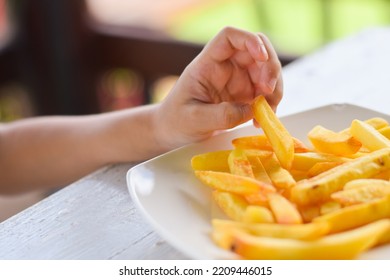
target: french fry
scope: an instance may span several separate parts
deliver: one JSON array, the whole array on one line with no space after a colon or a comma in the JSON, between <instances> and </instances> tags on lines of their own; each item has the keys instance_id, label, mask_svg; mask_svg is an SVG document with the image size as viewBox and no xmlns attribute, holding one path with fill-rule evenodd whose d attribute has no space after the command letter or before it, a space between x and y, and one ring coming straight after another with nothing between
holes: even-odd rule
<instances>
[{"instance_id":1,"label":"french fry","mask_svg":"<svg viewBox=\"0 0 390 280\"><path fill-rule=\"evenodd\" d=\"M230 173L236 175L243 176L251 178L255 178L255 174L252 167L251 161L249 161L245 153L240 149L234 149L230 154L228 159L228 163L230 168ZM255 167L256 175L256 179L260 182L266 185L271 185L271 181L263 168L261 171L262 166L259 158L256 158L258 161ZM267 196L259 192L255 192L257 193L253 193L245 195L246 200L251 204L258 205L264 205L267 200Z\"/></svg>"},{"instance_id":2,"label":"french fry","mask_svg":"<svg viewBox=\"0 0 390 280\"><path fill-rule=\"evenodd\" d=\"M230 171L231 175L232 174L254 178L254 175L251 164L243 150L239 149L235 149L230 152L228 159L228 163Z\"/></svg>"},{"instance_id":3,"label":"french fry","mask_svg":"<svg viewBox=\"0 0 390 280\"><path fill-rule=\"evenodd\" d=\"M325 153L343 156L346 156L354 154L359 151L362 145L360 142L353 137L347 134L343 133L338 133L325 128L317 124L308 134L308 138L316 150L320 152Z\"/></svg>"},{"instance_id":4,"label":"french fry","mask_svg":"<svg viewBox=\"0 0 390 280\"><path fill-rule=\"evenodd\" d=\"M267 135L261 134L263 135L247 136L241 137L233 139L232 141L232 145L236 148L238 148L246 150L265 150L272 151L272 147L266 136Z\"/></svg>"},{"instance_id":5,"label":"french fry","mask_svg":"<svg viewBox=\"0 0 390 280\"><path fill-rule=\"evenodd\" d=\"M362 143L364 147L368 148L371 151L375 151L384 148L390 147L390 140L388 139L373 127L366 123L356 119L352 121L350 129L350 133L358 140Z\"/></svg>"},{"instance_id":6,"label":"french fry","mask_svg":"<svg viewBox=\"0 0 390 280\"><path fill-rule=\"evenodd\" d=\"M237 230L233 233L231 250L246 259L268 259L273 260L277 259L282 260L292 259L296 260L301 259L354 259L361 253L376 245L382 239L384 234L388 232L390 227L390 219L383 219L355 229L340 233L327 236L311 241L307 241L266 237L258 237L244 231Z\"/></svg>"},{"instance_id":7,"label":"french fry","mask_svg":"<svg viewBox=\"0 0 390 280\"><path fill-rule=\"evenodd\" d=\"M247 136L241 137L233 139L232 143L235 148L238 148L246 150L264 150L273 151L273 149L266 135L262 134L263 135ZM296 153L309 152L310 150L302 141L294 137L291 138L293 138L294 146L294 152Z\"/></svg>"},{"instance_id":8,"label":"french fry","mask_svg":"<svg viewBox=\"0 0 390 280\"><path fill-rule=\"evenodd\" d=\"M343 163L341 162L319 162L315 164L308 170L307 175L309 178L312 177L316 176L339 165Z\"/></svg>"},{"instance_id":9,"label":"french fry","mask_svg":"<svg viewBox=\"0 0 390 280\"><path fill-rule=\"evenodd\" d=\"M386 120L380 117L374 117L369 119L368 119L364 121L366 123L370 125L376 129L377 130L378 130L387 126L389 126L389 122Z\"/></svg>"},{"instance_id":10,"label":"french fry","mask_svg":"<svg viewBox=\"0 0 390 280\"><path fill-rule=\"evenodd\" d=\"M386 185L386 186L390 183L386 181L381 179L374 179L370 178L368 179L358 179L348 182L344 185L343 190L347 190L364 187L368 185Z\"/></svg>"},{"instance_id":11,"label":"french fry","mask_svg":"<svg viewBox=\"0 0 390 280\"><path fill-rule=\"evenodd\" d=\"M258 181L264 182L270 184L272 184L272 182L265 169L261 161L260 157L248 157L248 159L250 162L254 176Z\"/></svg>"},{"instance_id":12,"label":"french fry","mask_svg":"<svg viewBox=\"0 0 390 280\"><path fill-rule=\"evenodd\" d=\"M368 155L371 151L370 151L364 147L362 146L360 150L354 154L346 156L345 157L345 158L354 159L364 156Z\"/></svg>"},{"instance_id":13,"label":"french fry","mask_svg":"<svg viewBox=\"0 0 390 280\"><path fill-rule=\"evenodd\" d=\"M371 126L377 130L378 130L390 125L389 124L388 121L382 118L378 117L374 117L363 121L367 124ZM341 131L339 132L341 133L350 133L350 127L349 127L345 129Z\"/></svg>"},{"instance_id":14,"label":"french fry","mask_svg":"<svg viewBox=\"0 0 390 280\"><path fill-rule=\"evenodd\" d=\"M253 194L245 195L245 198L247 202L251 205L256 206L267 207L268 205L268 197L262 193L255 193Z\"/></svg>"},{"instance_id":15,"label":"french fry","mask_svg":"<svg viewBox=\"0 0 390 280\"><path fill-rule=\"evenodd\" d=\"M390 180L390 169L386 170L385 170L371 177L373 179L377 179L386 180L386 181Z\"/></svg>"},{"instance_id":16,"label":"french fry","mask_svg":"<svg viewBox=\"0 0 390 280\"><path fill-rule=\"evenodd\" d=\"M292 188L292 187L296 185L296 182L292 176L287 170L283 168L275 156L273 156L263 160L262 163L269 177L276 188L283 190L288 190Z\"/></svg>"},{"instance_id":17,"label":"french fry","mask_svg":"<svg viewBox=\"0 0 390 280\"><path fill-rule=\"evenodd\" d=\"M262 160L266 159L273 156L273 152L271 151L257 150L244 150L245 153L251 165L254 178L259 181L269 184L273 184L265 169L262 163Z\"/></svg>"},{"instance_id":18,"label":"french fry","mask_svg":"<svg viewBox=\"0 0 390 280\"><path fill-rule=\"evenodd\" d=\"M219 150L221 151L217 151L200 154L196 155L191 158L191 166L193 170L203 170L216 171L227 172L229 171L228 158L231 152L231 150Z\"/></svg>"},{"instance_id":19,"label":"french fry","mask_svg":"<svg viewBox=\"0 0 390 280\"><path fill-rule=\"evenodd\" d=\"M249 194L244 196L247 201L250 205L259 206L268 206L268 197L267 195L263 193L257 192L258 193Z\"/></svg>"},{"instance_id":20,"label":"french fry","mask_svg":"<svg viewBox=\"0 0 390 280\"><path fill-rule=\"evenodd\" d=\"M267 102L264 96L258 96L252 106L253 113L256 120L260 125L268 139L280 163L286 170L291 168L294 156L294 142L293 138L288 131L277 117Z\"/></svg>"},{"instance_id":21,"label":"french fry","mask_svg":"<svg viewBox=\"0 0 390 280\"><path fill-rule=\"evenodd\" d=\"M363 204L358 204L342 208L325 215L319 216L313 219L313 222L327 222L329 226L330 233L340 232L346 230L364 225L380 219L386 218L390 218L390 195L389 195L380 199L373 200Z\"/></svg>"},{"instance_id":22,"label":"french fry","mask_svg":"<svg viewBox=\"0 0 390 280\"><path fill-rule=\"evenodd\" d=\"M339 202L333 201L328 201L330 202L323 203L320 207L320 215L324 215L333 212L342 208L342 206Z\"/></svg>"},{"instance_id":23,"label":"french fry","mask_svg":"<svg viewBox=\"0 0 390 280\"><path fill-rule=\"evenodd\" d=\"M219 247L226 250L230 250L233 240L233 237L232 230L220 229L213 229L211 232L211 238L214 243Z\"/></svg>"},{"instance_id":24,"label":"french fry","mask_svg":"<svg viewBox=\"0 0 390 280\"><path fill-rule=\"evenodd\" d=\"M328 227L326 223L309 223L305 224L285 225L272 223L262 224L246 223L220 219L213 219L212 222L213 231L222 231L227 232L238 229L239 230L243 230L255 236L270 237L286 239L307 240L313 240L322 237L328 233Z\"/></svg>"},{"instance_id":25,"label":"french fry","mask_svg":"<svg viewBox=\"0 0 390 280\"><path fill-rule=\"evenodd\" d=\"M212 193L212 195L214 200L221 209L227 216L233 220L237 221L241 221L243 217L248 204L244 198L238 195L228 192L226 192L215 190Z\"/></svg>"},{"instance_id":26,"label":"french fry","mask_svg":"<svg viewBox=\"0 0 390 280\"><path fill-rule=\"evenodd\" d=\"M265 206L249 205L248 208L247 206L243 215L242 221L246 223L273 223L275 222L274 217L271 211L266 207Z\"/></svg>"},{"instance_id":27,"label":"french fry","mask_svg":"<svg viewBox=\"0 0 390 280\"><path fill-rule=\"evenodd\" d=\"M292 137L293 138L294 146L294 152L297 153L302 153L311 151L311 149L307 146L300 140L298 138Z\"/></svg>"},{"instance_id":28,"label":"french fry","mask_svg":"<svg viewBox=\"0 0 390 280\"><path fill-rule=\"evenodd\" d=\"M388 139L390 139L390 126L386 126L384 127L379 129L378 131L384 136Z\"/></svg>"},{"instance_id":29,"label":"french fry","mask_svg":"<svg viewBox=\"0 0 390 280\"><path fill-rule=\"evenodd\" d=\"M390 243L390 228L386 231L385 231L379 239L376 245L378 246L381 245Z\"/></svg>"},{"instance_id":30,"label":"french fry","mask_svg":"<svg viewBox=\"0 0 390 280\"><path fill-rule=\"evenodd\" d=\"M278 224L302 224L303 221L301 216L299 212L295 206L287 199L281 195L276 193L272 193L274 194L268 194L269 201L268 202L271 210Z\"/></svg>"},{"instance_id":31,"label":"french fry","mask_svg":"<svg viewBox=\"0 0 390 280\"><path fill-rule=\"evenodd\" d=\"M235 175L229 173L212 171L195 171L195 175L206 185L212 188L217 190L230 192L241 195L247 195L257 193L262 193L265 195L272 192L276 191L274 187L271 185L257 181L255 179L243 176Z\"/></svg>"},{"instance_id":32,"label":"french fry","mask_svg":"<svg viewBox=\"0 0 390 280\"><path fill-rule=\"evenodd\" d=\"M385 170L390 168L390 149L386 148L373 152L366 156L355 159L324 172L312 178L300 181L291 189L291 200L299 205L313 205L313 204L325 202L330 199L330 195L334 192L341 190L344 185L349 181L362 178L368 178Z\"/></svg>"},{"instance_id":33,"label":"french fry","mask_svg":"<svg viewBox=\"0 0 390 280\"><path fill-rule=\"evenodd\" d=\"M297 170L302 170L307 171L311 168L316 164L322 162L335 162L340 163L340 164L351 160L351 159L334 155L315 152L306 152L308 153L303 153L295 154L292 166L292 169Z\"/></svg>"},{"instance_id":34,"label":"french fry","mask_svg":"<svg viewBox=\"0 0 390 280\"><path fill-rule=\"evenodd\" d=\"M289 172L295 181L296 182L304 179L308 179L309 178L308 173L308 171L303 170L299 170L291 169Z\"/></svg>"},{"instance_id":35,"label":"french fry","mask_svg":"<svg viewBox=\"0 0 390 280\"><path fill-rule=\"evenodd\" d=\"M308 223L312 222L313 219L321 215L320 210L320 206L316 205L311 205L313 206L309 206L299 207L298 209L300 213L304 223Z\"/></svg>"},{"instance_id":36,"label":"french fry","mask_svg":"<svg viewBox=\"0 0 390 280\"><path fill-rule=\"evenodd\" d=\"M352 188L336 192L331 195L331 198L335 201L345 206L363 203L371 201L378 198L381 198L389 194L390 194L390 182L382 180L375 180L375 181L370 184L359 187ZM376 185L374 182L377 182Z\"/></svg>"}]
</instances>

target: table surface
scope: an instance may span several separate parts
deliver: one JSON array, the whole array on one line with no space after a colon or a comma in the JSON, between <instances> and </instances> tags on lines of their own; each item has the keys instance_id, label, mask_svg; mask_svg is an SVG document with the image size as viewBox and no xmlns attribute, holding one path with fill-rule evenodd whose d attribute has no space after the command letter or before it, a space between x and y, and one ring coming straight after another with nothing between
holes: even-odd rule
<instances>
[{"instance_id":1,"label":"table surface","mask_svg":"<svg viewBox=\"0 0 390 280\"><path fill-rule=\"evenodd\" d=\"M10 218L0 224L0 259L171 259L187 259L187 257L175 249L161 238L145 220L135 206L128 192L126 182L126 173L134 164L128 164L108 166L64 188L29 208ZM387 69L390 62L390 28L378 28L366 30L356 35L333 43L283 68L285 95L278 109L278 115L283 116L320 106L337 103L350 103L387 113L390 99L390 73Z\"/></svg>"}]
</instances>

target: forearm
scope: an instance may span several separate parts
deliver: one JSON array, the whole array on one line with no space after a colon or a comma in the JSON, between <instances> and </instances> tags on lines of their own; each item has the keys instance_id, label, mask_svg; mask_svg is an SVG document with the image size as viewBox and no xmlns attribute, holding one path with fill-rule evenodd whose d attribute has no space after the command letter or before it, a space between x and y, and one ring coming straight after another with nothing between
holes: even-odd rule
<instances>
[{"instance_id":1,"label":"forearm","mask_svg":"<svg viewBox=\"0 0 390 280\"><path fill-rule=\"evenodd\" d=\"M14 193L36 189L59 187L68 184L109 163L144 160L167 150L158 143L154 134L153 112L154 106L146 106L131 110L127 110L97 115L73 117L45 117L19 121L11 124L3 125L0 129L0 191L7 193Z\"/></svg>"},{"instance_id":2,"label":"forearm","mask_svg":"<svg viewBox=\"0 0 390 280\"><path fill-rule=\"evenodd\" d=\"M118 111L98 116L98 121L99 125L102 130L100 134L108 138L102 140L106 149L105 154L109 154L104 158L111 158L109 163L118 162L141 161L158 155L176 147L167 145L160 133L158 127L160 126L157 112L159 105L148 105L139 107L129 110ZM109 146L105 145L109 142Z\"/></svg>"}]
</instances>

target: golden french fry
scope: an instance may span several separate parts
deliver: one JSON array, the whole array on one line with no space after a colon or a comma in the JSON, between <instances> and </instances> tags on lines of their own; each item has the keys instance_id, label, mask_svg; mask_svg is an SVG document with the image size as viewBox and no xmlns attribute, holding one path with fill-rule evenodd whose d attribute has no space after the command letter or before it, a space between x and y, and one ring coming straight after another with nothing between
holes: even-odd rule
<instances>
[{"instance_id":1,"label":"golden french fry","mask_svg":"<svg viewBox=\"0 0 390 280\"><path fill-rule=\"evenodd\" d=\"M293 161L294 155L294 142L293 138L275 114L267 102L264 96L258 96L252 106L253 113L256 120L260 125L268 139L281 165L286 169L290 169Z\"/></svg>"},{"instance_id":2,"label":"golden french fry","mask_svg":"<svg viewBox=\"0 0 390 280\"><path fill-rule=\"evenodd\" d=\"M214 171L229 172L228 159L229 154L230 156L231 150L219 150L221 151L217 151L200 154L196 155L191 158L191 165L193 170L207 170Z\"/></svg>"},{"instance_id":3,"label":"golden french fry","mask_svg":"<svg viewBox=\"0 0 390 280\"><path fill-rule=\"evenodd\" d=\"M308 170L307 175L309 178L312 177L316 176L339 165L343 163L341 162L319 162L315 164Z\"/></svg>"},{"instance_id":4,"label":"golden french fry","mask_svg":"<svg viewBox=\"0 0 390 280\"><path fill-rule=\"evenodd\" d=\"M355 179L368 178L390 168L390 149L386 148L370 153L369 155L354 159L341 165L337 166L314 177L300 181L291 189L290 197L292 201L299 205L310 205L325 202L329 199L331 194L342 189L343 186L348 182Z\"/></svg>"},{"instance_id":5,"label":"golden french fry","mask_svg":"<svg viewBox=\"0 0 390 280\"><path fill-rule=\"evenodd\" d=\"M389 194L390 194L390 182L388 181L371 179L371 180L367 179L367 181L370 181L370 184L363 185L359 187L348 188L331 194L331 198L335 201L345 206L356 204L363 203L379 198L381 198Z\"/></svg>"},{"instance_id":6,"label":"golden french fry","mask_svg":"<svg viewBox=\"0 0 390 280\"><path fill-rule=\"evenodd\" d=\"M390 140L388 139L373 127L366 123L356 119L352 121L350 129L350 133L358 140L362 143L364 147L368 148L371 151L375 151L384 148L390 147Z\"/></svg>"},{"instance_id":7,"label":"golden french fry","mask_svg":"<svg viewBox=\"0 0 390 280\"><path fill-rule=\"evenodd\" d=\"M217 204L228 217L236 221L241 221L244 215L246 207L248 206L248 204L244 198L238 195L232 193L215 190L212 193L212 195L214 200Z\"/></svg>"},{"instance_id":8,"label":"golden french fry","mask_svg":"<svg viewBox=\"0 0 390 280\"><path fill-rule=\"evenodd\" d=\"M274 223L275 221L272 213L267 207L254 205L249 205L245 210L244 214L243 215L242 221L246 223Z\"/></svg>"},{"instance_id":9,"label":"golden french fry","mask_svg":"<svg viewBox=\"0 0 390 280\"><path fill-rule=\"evenodd\" d=\"M390 126L386 126L384 127L379 129L378 131L384 136L388 139L390 139Z\"/></svg>"},{"instance_id":10,"label":"golden french fry","mask_svg":"<svg viewBox=\"0 0 390 280\"><path fill-rule=\"evenodd\" d=\"M232 174L223 172L209 171L195 171L195 175L206 185L218 190L230 192L241 195L248 195L256 193L261 193L265 195L276 191L273 186L256 180L252 178Z\"/></svg>"},{"instance_id":11,"label":"golden french fry","mask_svg":"<svg viewBox=\"0 0 390 280\"><path fill-rule=\"evenodd\" d=\"M232 143L235 148L238 148L248 150L265 150L272 151L273 149L266 135L262 134L263 135L248 136L240 137L232 140ZM302 141L292 136L294 144L294 149L295 153L309 152L310 150Z\"/></svg>"},{"instance_id":12,"label":"golden french fry","mask_svg":"<svg viewBox=\"0 0 390 280\"><path fill-rule=\"evenodd\" d=\"M289 172L295 181L296 182L304 179L308 179L309 178L308 175L308 171L300 170L291 169Z\"/></svg>"},{"instance_id":13,"label":"golden french fry","mask_svg":"<svg viewBox=\"0 0 390 280\"><path fill-rule=\"evenodd\" d=\"M313 219L313 222L327 222L330 228L329 229L331 233L338 232L346 230L367 224L380 219L386 218L390 218L390 194L388 196L361 204L358 204L342 208L338 210L332 212L325 215L319 216Z\"/></svg>"},{"instance_id":14,"label":"golden french fry","mask_svg":"<svg viewBox=\"0 0 390 280\"><path fill-rule=\"evenodd\" d=\"M294 152L297 153L302 153L311 151L312 150L308 147L300 140L298 138L292 137L294 142Z\"/></svg>"},{"instance_id":15,"label":"golden french fry","mask_svg":"<svg viewBox=\"0 0 390 280\"><path fill-rule=\"evenodd\" d=\"M361 253L376 245L382 239L384 234L388 232L390 227L390 219L384 219L355 229L344 232L323 237L315 240L307 241L266 237L258 237L244 231L237 230L233 232L232 241L231 250L246 259L269 259L273 260L277 259L281 260L288 259L354 259Z\"/></svg>"},{"instance_id":16,"label":"golden french fry","mask_svg":"<svg viewBox=\"0 0 390 280\"><path fill-rule=\"evenodd\" d=\"M288 190L295 186L296 182L292 176L287 170L283 168L275 156L273 156L262 160L262 163L269 177L276 188L284 190Z\"/></svg>"},{"instance_id":17,"label":"golden french fry","mask_svg":"<svg viewBox=\"0 0 390 280\"><path fill-rule=\"evenodd\" d=\"M390 180L390 168L389 170L385 170L371 177L373 179L389 180Z\"/></svg>"},{"instance_id":18,"label":"golden french fry","mask_svg":"<svg viewBox=\"0 0 390 280\"><path fill-rule=\"evenodd\" d=\"M350 159L354 159L364 156L368 155L371 151L370 151L364 147L362 146L360 150L354 154L352 154L344 157Z\"/></svg>"},{"instance_id":19,"label":"golden french fry","mask_svg":"<svg viewBox=\"0 0 390 280\"><path fill-rule=\"evenodd\" d=\"M257 150L244 150L245 153L251 165L253 174L255 179L261 182L267 183L268 184L272 184L272 182L265 169L262 163L262 160L273 156L273 152L271 151Z\"/></svg>"},{"instance_id":20,"label":"golden french fry","mask_svg":"<svg viewBox=\"0 0 390 280\"><path fill-rule=\"evenodd\" d=\"M228 220L221 220L213 219L212 221L212 225L213 227L211 233L211 237L214 243L221 248L227 250L231 250L232 245L233 243L235 231L239 230L240 231L245 231L246 229L242 227L247 224L243 223L236 223L238 224L233 226L232 223L234 223L234 221Z\"/></svg>"},{"instance_id":21,"label":"golden french fry","mask_svg":"<svg viewBox=\"0 0 390 280\"><path fill-rule=\"evenodd\" d=\"M365 120L364 122L370 125L376 129L378 129L377 130L387 126L389 126L389 122L386 120L380 117L375 117Z\"/></svg>"},{"instance_id":22,"label":"golden french fry","mask_svg":"<svg viewBox=\"0 0 390 280\"><path fill-rule=\"evenodd\" d=\"M381 179L377 179L369 178L367 179L359 179L353 180L348 182L344 185L343 190L348 190L356 188L364 187L368 185L378 185L387 184L389 183Z\"/></svg>"},{"instance_id":23,"label":"golden french fry","mask_svg":"<svg viewBox=\"0 0 390 280\"><path fill-rule=\"evenodd\" d=\"M241 137L233 139L232 141L232 145L236 148L238 148L246 150L265 150L272 151L272 147L266 136L267 135L261 134L263 135L247 136Z\"/></svg>"},{"instance_id":24,"label":"golden french fry","mask_svg":"<svg viewBox=\"0 0 390 280\"><path fill-rule=\"evenodd\" d=\"M253 178L254 178L254 174L252 168L252 166L246 155L244 151L240 149L233 149L229 155L228 159L228 163L231 175L232 174L239 175L248 177Z\"/></svg>"},{"instance_id":25,"label":"golden french fry","mask_svg":"<svg viewBox=\"0 0 390 280\"><path fill-rule=\"evenodd\" d=\"M270 180L265 172L264 167L261 171L261 163L259 158L257 158L258 162L255 169L256 173L256 178L253 170L251 162L246 155L243 150L239 149L234 149L230 154L228 160L229 165L231 174L243 176L251 178L255 178L263 184L272 186ZM260 192L255 192L257 193L246 194L245 197L247 201L251 204L258 205L264 205L267 201L267 196ZM260 177L265 180L259 180L259 176ZM253 157L252 163L254 159Z\"/></svg>"},{"instance_id":26,"label":"golden french fry","mask_svg":"<svg viewBox=\"0 0 390 280\"><path fill-rule=\"evenodd\" d=\"M252 167L252 170L255 178L259 181L264 182L270 184L272 184L272 182L265 169L259 157L248 157L249 160Z\"/></svg>"},{"instance_id":27,"label":"golden french fry","mask_svg":"<svg viewBox=\"0 0 390 280\"><path fill-rule=\"evenodd\" d=\"M343 157L335 156L335 155L319 153L315 152L308 152L306 153L299 153L295 154L292 166L292 169L297 170L302 170L307 171L311 168L316 164L322 162L335 162L340 163L340 164L351 160L351 159Z\"/></svg>"},{"instance_id":28,"label":"golden french fry","mask_svg":"<svg viewBox=\"0 0 390 280\"><path fill-rule=\"evenodd\" d=\"M282 224L301 224L303 221L301 216L299 212L295 206L287 199L281 195L276 193L271 193L273 194L268 194L269 202L268 200L269 206L274 216L277 223Z\"/></svg>"},{"instance_id":29,"label":"golden french fry","mask_svg":"<svg viewBox=\"0 0 390 280\"><path fill-rule=\"evenodd\" d=\"M308 223L312 222L312 220L320 215L321 215L320 210L320 206L316 205L311 205L313 206L308 206L300 207L298 208L301 215L304 223Z\"/></svg>"},{"instance_id":30,"label":"golden french fry","mask_svg":"<svg viewBox=\"0 0 390 280\"><path fill-rule=\"evenodd\" d=\"M385 119L378 117L375 117L368 119L364 121L367 125L368 124L378 130L389 125L389 123ZM349 127L339 132L342 133L350 133L350 127Z\"/></svg>"},{"instance_id":31,"label":"golden french fry","mask_svg":"<svg viewBox=\"0 0 390 280\"><path fill-rule=\"evenodd\" d=\"M308 134L308 138L316 150L320 152L325 153L343 156L347 156L358 152L362 145L360 142L353 137L347 134L343 133L338 133L325 128L317 124Z\"/></svg>"},{"instance_id":32,"label":"golden french fry","mask_svg":"<svg viewBox=\"0 0 390 280\"><path fill-rule=\"evenodd\" d=\"M335 211L341 209L341 204L335 201L330 201L323 203L320 207L320 215L324 215Z\"/></svg>"},{"instance_id":33,"label":"golden french fry","mask_svg":"<svg viewBox=\"0 0 390 280\"><path fill-rule=\"evenodd\" d=\"M302 240L311 240L319 238L327 234L328 230L328 227L326 223L311 223L303 224L287 225L271 223L267 223L259 224L238 222L229 220L217 219L212 219L212 231L219 231L228 232L237 229L239 230L243 230L253 235L258 236L269 237L282 238Z\"/></svg>"},{"instance_id":34,"label":"golden french fry","mask_svg":"<svg viewBox=\"0 0 390 280\"><path fill-rule=\"evenodd\" d=\"M259 206L268 206L268 199L267 195L263 193L257 192L258 193L249 194L244 196L246 200L250 205Z\"/></svg>"},{"instance_id":35,"label":"golden french fry","mask_svg":"<svg viewBox=\"0 0 390 280\"><path fill-rule=\"evenodd\" d=\"M381 245L385 244L390 243L390 228L386 231L385 231L379 239L376 245Z\"/></svg>"}]
</instances>

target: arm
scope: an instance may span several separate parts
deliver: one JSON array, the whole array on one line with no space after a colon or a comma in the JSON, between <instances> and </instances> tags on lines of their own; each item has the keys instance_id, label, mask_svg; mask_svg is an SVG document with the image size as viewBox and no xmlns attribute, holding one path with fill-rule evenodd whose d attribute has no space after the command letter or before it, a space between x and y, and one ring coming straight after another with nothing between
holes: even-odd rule
<instances>
[{"instance_id":1,"label":"arm","mask_svg":"<svg viewBox=\"0 0 390 280\"><path fill-rule=\"evenodd\" d=\"M23 120L0 126L0 190L5 193L14 193L36 189L59 187L67 184L109 163L131 161L140 161L167 151L168 148L161 145L155 131L154 115L157 105L152 105L132 109L97 115L69 117L42 117Z\"/></svg>"}]
</instances>

